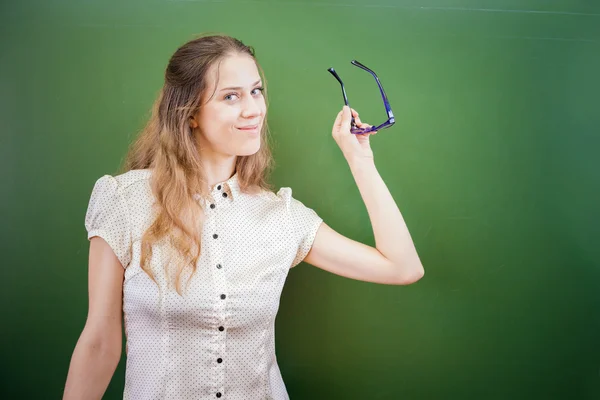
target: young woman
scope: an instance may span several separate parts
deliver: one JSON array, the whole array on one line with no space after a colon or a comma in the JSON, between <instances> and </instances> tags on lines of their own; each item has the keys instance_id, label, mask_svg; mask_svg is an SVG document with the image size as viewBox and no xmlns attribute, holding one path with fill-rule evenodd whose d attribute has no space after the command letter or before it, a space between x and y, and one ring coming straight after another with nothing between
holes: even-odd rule
<instances>
[{"instance_id":1,"label":"young woman","mask_svg":"<svg viewBox=\"0 0 600 400\"><path fill-rule=\"evenodd\" d=\"M354 111L345 106L334 121L332 134L347 160L369 214L377 244L375 248L351 240L330 229L314 211L292 197L291 188L281 188L275 195L265 180L272 159L267 142L267 107L261 71L252 48L228 36L207 36L186 43L175 52L166 68L165 81L151 118L128 155L124 174L101 177L94 186L85 220L90 242L89 265L89 308L87 321L73 353L63 399L101 399L122 354L122 316L125 325L127 362L124 398L129 400L174 399L284 400L289 398L275 356L274 325L280 297L289 269L303 261L344 277L383 284L407 285L423 277L423 268L399 210L376 169L368 135L350 134L351 112L359 127L367 127Z\"/></svg>"}]
</instances>

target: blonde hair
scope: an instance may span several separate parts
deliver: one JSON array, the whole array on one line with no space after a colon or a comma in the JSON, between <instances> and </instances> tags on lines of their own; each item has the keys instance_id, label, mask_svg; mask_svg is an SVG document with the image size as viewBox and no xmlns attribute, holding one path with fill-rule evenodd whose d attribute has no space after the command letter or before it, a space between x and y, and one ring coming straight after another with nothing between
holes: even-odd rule
<instances>
[{"instance_id":1,"label":"blonde hair","mask_svg":"<svg viewBox=\"0 0 600 400\"><path fill-rule=\"evenodd\" d=\"M181 295L182 274L187 267L191 268L190 278L196 270L196 265L201 253L201 236L204 213L195 195L208 196L208 185L194 132L189 123L190 117L197 114L202 107L201 100L208 89L207 73L212 66L230 54L246 54L254 59L263 79L266 101L266 82L263 71L256 59L253 48L232 37L220 35L198 37L184 44L171 57L165 71L165 82L153 107L152 114L146 125L130 148L121 172L137 169L152 169L151 188L156 199L157 217L142 236L141 249L141 268L156 282L150 266L153 245L161 241L167 241L175 251L177 260L175 272L167 271L169 281L175 285L177 292ZM247 156L237 156L236 171L240 189L244 193L253 193L272 189L266 180L273 163L270 147L268 126L265 119L261 133L261 147L257 153Z\"/></svg>"}]
</instances>

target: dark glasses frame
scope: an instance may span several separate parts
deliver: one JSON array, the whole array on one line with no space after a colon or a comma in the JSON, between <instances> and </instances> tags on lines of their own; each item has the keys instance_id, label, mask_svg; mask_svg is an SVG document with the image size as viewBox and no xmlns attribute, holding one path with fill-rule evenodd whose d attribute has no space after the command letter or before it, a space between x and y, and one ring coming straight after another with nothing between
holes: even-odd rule
<instances>
[{"instance_id":1,"label":"dark glasses frame","mask_svg":"<svg viewBox=\"0 0 600 400\"><path fill-rule=\"evenodd\" d=\"M373 126L369 128L357 128L354 117L352 115L351 124L351 133L356 134L363 134L387 128L391 126L396 122L387 97L378 77L375 72L365 66L356 60L352 60L350 63L370 73L375 79L380 90L388 118L385 122L377 126ZM340 83L344 100L346 106L350 107L343 82L334 69L332 67L327 69Z\"/></svg>"}]
</instances>

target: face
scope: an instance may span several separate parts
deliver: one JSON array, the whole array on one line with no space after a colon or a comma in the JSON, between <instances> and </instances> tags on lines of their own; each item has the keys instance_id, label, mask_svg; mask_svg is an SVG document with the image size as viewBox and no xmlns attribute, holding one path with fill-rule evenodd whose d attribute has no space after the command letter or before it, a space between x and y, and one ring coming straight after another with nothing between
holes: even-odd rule
<instances>
[{"instance_id":1,"label":"face","mask_svg":"<svg viewBox=\"0 0 600 400\"><path fill-rule=\"evenodd\" d=\"M223 59L220 64L216 62L209 71L207 78L207 89L202 101L199 113L191 121L192 127L197 127L198 142L203 153L224 156L241 156L252 155L259 150L261 143L260 135L266 112L266 105L262 90L262 81L255 61L249 55L230 55Z\"/></svg>"}]
</instances>

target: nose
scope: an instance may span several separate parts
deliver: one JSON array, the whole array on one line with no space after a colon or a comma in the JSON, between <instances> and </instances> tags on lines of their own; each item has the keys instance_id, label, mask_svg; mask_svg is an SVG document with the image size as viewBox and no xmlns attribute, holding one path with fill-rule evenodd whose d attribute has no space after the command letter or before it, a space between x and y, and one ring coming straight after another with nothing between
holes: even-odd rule
<instances>
[{"instance_id":1,"label":"nose","mask_svg":"<svg viewBox=\"0 0 600 400\"><path fill-rule=\"evenodd\" d=\"M251 118L256 117L262 115L262 107L260 103L262 99L256 98L249 98L244 104L242 111L242 118Z\"/></svg>"}]
</instances>

